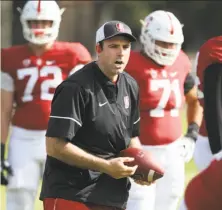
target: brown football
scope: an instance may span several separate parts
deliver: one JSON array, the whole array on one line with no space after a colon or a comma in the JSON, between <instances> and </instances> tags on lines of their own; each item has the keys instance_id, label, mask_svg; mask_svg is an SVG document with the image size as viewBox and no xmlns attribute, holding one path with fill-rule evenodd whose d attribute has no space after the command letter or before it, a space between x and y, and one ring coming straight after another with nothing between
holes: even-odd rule
<instances>
[{"instance_id":1,"label":"brown football","mask_svg":"<svg viewBox=\"0 0 222 210\"><path fill-rule=\"evenodd\" d=\"M132 177L133 179L145 181L152 182L163 177L164 173L164 170L160 164L156 161L151 153L142 149L134 148L128 148L126 149L121 151L119 156L122 157L133 157L135 161L126 163L129 167L130 166L138 165L138 167L134 175L132 175Z\"/></svg>"}]
</instances>

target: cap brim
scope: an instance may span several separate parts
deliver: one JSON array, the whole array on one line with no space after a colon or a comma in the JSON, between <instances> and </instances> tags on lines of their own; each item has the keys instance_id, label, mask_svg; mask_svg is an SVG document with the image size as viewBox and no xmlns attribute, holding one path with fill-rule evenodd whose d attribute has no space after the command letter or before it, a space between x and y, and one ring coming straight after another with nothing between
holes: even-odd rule
<instances>
[{"instance_id":1,"label":"cap brim","mask_svg":"<svg viewBox=\"0 0 222 210\"><path fill-rule=\"evenodd\" d=\"M136 37L135 37L132 35L128 33L119 32L121 33L117 33L111 36L104 38L106 39L100 40L102 41L110 39L116 36L123 36L128 38L130 42L135 42L137 40Z\"/></svg>"}]
</instances>

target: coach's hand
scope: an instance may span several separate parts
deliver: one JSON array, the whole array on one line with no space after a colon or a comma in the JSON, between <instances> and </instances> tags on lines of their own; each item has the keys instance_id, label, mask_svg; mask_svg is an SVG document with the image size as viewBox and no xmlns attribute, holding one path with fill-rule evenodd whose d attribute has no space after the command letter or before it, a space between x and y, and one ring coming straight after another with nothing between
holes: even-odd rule
<instances>
[{"instance_id":1,"label":"coach's hand","mask_svg":"<svg viewBox=\"0 0 222 210\"><path fill-rule=\"evenodd\" d=\"M4 159L5 153L5 144L2 144L1 142L1 163L0 167L1 171L1 185L8 185L8 176L13 174L12 169L8 161Z\"/></svg>"},{"instance_id":2,"label":"coach's hand","mask_svg":"<svg viewBox=\"0 0 222 210\"><path fill-rule=\"evenodd\" d=\"M134 158L128 157L118 157L120 158L116 158L108 160L108 164L105 170L105 174L106 173L112 177L116 179L120 179L126 177L128 177L134 174L138 166L137 165L133 166L127 166L125 163L134 161Z\"/></svg>"}]
</instances>

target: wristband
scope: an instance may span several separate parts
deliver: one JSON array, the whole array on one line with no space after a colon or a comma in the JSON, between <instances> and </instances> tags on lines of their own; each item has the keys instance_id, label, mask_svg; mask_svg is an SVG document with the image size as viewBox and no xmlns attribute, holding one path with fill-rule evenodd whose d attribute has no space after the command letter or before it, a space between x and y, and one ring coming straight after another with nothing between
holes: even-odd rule
<instances>
[{"instance_id":1,"label":"wristband","mask_svg":"<svg viewBox=\"0 0 222 210\"><path fill-rule=\"evenodd\" d=\"M5 154L5 144L1 143L1 160L4 160Z\"/></svg>"},{"instance_id":2,"label":"wristband","mask_svg":"<svg viewBox=\"0 0 222 210\"><path fill-rule=\"evenodd\" d=\"M195 122L191 122L193 123L189 124L186 135L184 136L191 138L195 141L196 141L198 136L199 131L199 127Z\"/></svg>"}]
</instances>

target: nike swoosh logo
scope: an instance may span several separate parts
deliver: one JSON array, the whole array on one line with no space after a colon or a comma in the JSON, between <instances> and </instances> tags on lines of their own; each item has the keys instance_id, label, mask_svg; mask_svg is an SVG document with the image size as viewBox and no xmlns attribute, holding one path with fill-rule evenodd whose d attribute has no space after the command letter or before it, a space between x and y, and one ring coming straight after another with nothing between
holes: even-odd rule
<instances>
[{"instance_id":1,"label":"nike swoosh logo","mask_svg":"<svg viewBox=\"0 0 222 210\"><path fill-rule=\"evenodd\" d=\"M99 101L99 106L101 107L108 103L107 101L104 103L100 103Z\"/></svg>"}]
</instances>

